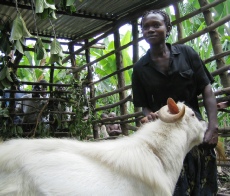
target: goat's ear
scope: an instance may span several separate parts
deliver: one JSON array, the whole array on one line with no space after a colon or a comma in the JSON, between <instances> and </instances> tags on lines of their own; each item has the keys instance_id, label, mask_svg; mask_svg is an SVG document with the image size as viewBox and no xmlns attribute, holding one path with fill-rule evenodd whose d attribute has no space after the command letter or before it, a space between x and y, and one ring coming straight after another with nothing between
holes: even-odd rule
<instances>
[{"instance_id":1,"label":"goat's ear","mask_svg":"<svg viewBox=\"0 0 230 196\"><path fill-rule=\"evenodd\" d=\"M179 113L179 109L177 105L173 99L172 98L168 98L167 103L169 111L171 114L178 114Z\"/></svg>"}]
</instances>

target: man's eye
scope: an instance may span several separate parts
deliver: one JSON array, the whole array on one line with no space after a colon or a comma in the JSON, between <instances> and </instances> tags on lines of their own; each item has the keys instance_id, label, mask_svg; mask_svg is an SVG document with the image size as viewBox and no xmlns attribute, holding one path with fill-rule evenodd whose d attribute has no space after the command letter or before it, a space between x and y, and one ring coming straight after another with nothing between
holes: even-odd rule
<instances>
[{"instance_id":1,"label":"man's eye","mask_svg":"<svg viewBox=\"0 0 230 196\"><path fill-rule=\"evenodd\" d=\"M146 26L141 27L145 30L150 29L148 28L150 27Z\"/></svg>"},{"instance_id":2,"label":"man's eye","mask_svg":"<svg viewBox=\"0 0 230 196\"><path fill-rule=\"evenodd\" d=\"M160 25L159 24L155 24L153 25L147 26L143 26L143 30L154 29L156 29L160 27Z\"/></svg>"}]
</instances>

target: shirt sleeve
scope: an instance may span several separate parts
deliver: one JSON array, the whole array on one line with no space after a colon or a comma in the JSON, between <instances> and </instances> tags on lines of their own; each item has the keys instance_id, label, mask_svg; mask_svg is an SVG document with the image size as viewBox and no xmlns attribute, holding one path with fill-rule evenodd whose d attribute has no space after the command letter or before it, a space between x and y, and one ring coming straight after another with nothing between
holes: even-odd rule
<instances>
[{"instance_id":1,"label":"shirt sleeve","mask_svg":"<svg viewBox=\"0 0 230 196\"><path fill-rule=\"evenodd\" d=\"M17 105L16 103L15 111L17 112L21 112L22 110L22 101L18 101Z\"/></svg>"},{"instance_id":2,"label":"shirt sleeve","mask_svg":"<svg viewBox=\"0 0 230 196\"><path fill-rule=\"evenodd\" d=\"M138 72L135 68L134 66L132 77L132 87L133 99L133 103L135 107L147 107L147 96L144 89L145 89L142 84L141 81L140 77L139 79L139 74L136 72Z\"/></svg>"},{"instance_id":3,"label":"shirt sleeve","mask_svg":"<svg viewBox=\"0 0 230 196\"><path fill-rule=\"evenodd\" d=\"M203 91L204 87L211 83L211 85L214 81L213 77L207 69L205 65L198 54L193 48L189 47L188 48L188 53L191 63L192 68L195 73L196 82L197 84L197 92L198 96Z\"/></svg>"}]
</instances>

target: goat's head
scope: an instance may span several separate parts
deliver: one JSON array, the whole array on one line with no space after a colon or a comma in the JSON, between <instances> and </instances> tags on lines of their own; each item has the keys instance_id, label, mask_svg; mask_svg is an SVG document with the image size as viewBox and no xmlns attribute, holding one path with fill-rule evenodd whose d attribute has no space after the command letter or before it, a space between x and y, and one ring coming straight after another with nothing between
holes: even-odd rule
<instances>
[{"instance_id":1,"label":"goat's head","mask_svg":"<svg viewBox=\"0 0 230 196\"><path fill-rule=\"evenodd\" d=\"M163 121L164 122L168 123L172 123L177 121L181 119L184 116L185 112L185 105L182 105L182 108L179 108L175 102L172 98L168 98L167 103L167 105L163 107L159 110L158 115L159 119Z\"/></svg>"},{"instance_id":2,"label":"goat's head","mask_svg":"<svg viewBox=\"0 0 230 196\"><path fill-rule=\"evenodd\" d=\"M201 143L202 143L205 131L206 131L207 125L205 121L199 121L195 115L194 111L190 108L181 103L176 104L172 98L168 98L167 103L167 105L161 108L158 113L158 116L160 120L166 123L178 123L178 124L186 133L188 138L191 143L190 147L192 147Z\"/></svg>"}]
</instances>

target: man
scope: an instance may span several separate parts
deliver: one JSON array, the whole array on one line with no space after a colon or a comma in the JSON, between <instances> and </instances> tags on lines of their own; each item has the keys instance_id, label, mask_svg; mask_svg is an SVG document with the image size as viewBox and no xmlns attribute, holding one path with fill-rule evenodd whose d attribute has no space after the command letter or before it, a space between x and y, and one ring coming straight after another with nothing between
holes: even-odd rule
<instances>
[{"instance_id":1,"label":"man","mask_svg":"<svg viewBox=\"0 0 230 196\"><path fill-rule=\"evenodd\" d=\"M31 99L25 100L20 100L16 106L16 112L25 114L22 118L22 123L35 123L42 120L42 115L39 115L43 106L45 105L46 101L44 100L35 100L31 98L44 98L48 95L44 91L48 90L47 89L47 81L45 80L40 80L39 83L44 83L40 85L38 84L37 84L33 86L33 90L34 92L30 94L27 94L21 97L22 98L29 98Z\"/></svg>"}]
</instances>

